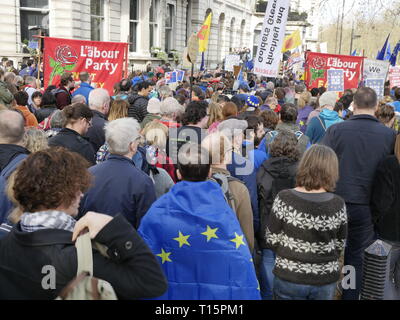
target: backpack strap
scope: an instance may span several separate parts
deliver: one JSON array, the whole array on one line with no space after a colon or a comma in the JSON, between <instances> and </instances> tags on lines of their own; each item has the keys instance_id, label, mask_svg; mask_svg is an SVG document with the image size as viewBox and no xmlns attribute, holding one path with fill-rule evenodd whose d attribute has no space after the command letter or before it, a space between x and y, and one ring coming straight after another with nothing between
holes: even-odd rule
<instances>
[{"instance_id":1,"label":"backpack strap","mask_svg":"<svg viewBox=\"0 0 400 320\"><path fill-rule=\"evenodd\" d=\"M320 117L321 116L317 116L318 120L320 121L321 125L325 132L327 131L327 129L324 122Z\"/></svg>"},{"instance_id":2,"label":"backpack strap","mask_svg":"<svg viewBox=\"0 0 400 320\"><path fill-rule=\"evenodd\" d=\"M92 246L89 232L80 235L77 239L75 244L77 251L77 265L78 263L77 272L77 276L78 276L84 272L90 273L88 274L93 277L93 259Z\"/></svg>"},{"instance_id":3,"label":"backpack strap","mask_svg":"<svg viewBox=\"0 0 400 320\"><path fill-rule=\"evenodd\" d=\"M233 195L231 191L230 192L229 183L231 181L236 181L239 179L234 178L229 175L227 175L220 173L215 173L217 174L213 174L212 179L211 179L219 184L223 192L225 197L228 204L234 212L236 215L235 204L235 200Z\"/></svg>"},{"instance_id":4,"label":"backpack strap","mask_svg":"<svg viewBox=\"0 0 400 320\"><path fill-rule=\"evenodd\" d=\"M27 158L27 155L25 154L19 154L13 159L11 161L6 167L4 167L0 174L0 176L6 178L4 179L8 179L8 178L17 167L20 162L26 158Z\"/></svg>"}]
</instances>

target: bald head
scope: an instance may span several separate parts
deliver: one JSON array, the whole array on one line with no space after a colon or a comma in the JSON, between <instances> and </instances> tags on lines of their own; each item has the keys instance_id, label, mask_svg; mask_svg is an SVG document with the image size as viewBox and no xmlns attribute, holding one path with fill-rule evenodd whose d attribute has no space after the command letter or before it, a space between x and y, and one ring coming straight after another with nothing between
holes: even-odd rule
<instances>
[{"instance_id":1,"label":"bald head","mask_svg":"<svg viewBox=\"0 0 400 320\"><path fill-rule=\"evenodd\" d=\"M15 111L8 110L0 111L0 144L19 144L22 142L24 134L24 120L23 116L19 113Z\"/></svg>"}]
</instances>

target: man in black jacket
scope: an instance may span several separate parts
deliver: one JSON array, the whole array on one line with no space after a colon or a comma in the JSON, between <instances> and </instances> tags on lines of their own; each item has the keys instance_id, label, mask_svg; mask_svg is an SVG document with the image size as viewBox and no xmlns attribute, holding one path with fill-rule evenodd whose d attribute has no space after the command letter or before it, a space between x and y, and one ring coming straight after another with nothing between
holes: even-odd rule
<instances>
[{"instance_id":1,"label":"man in black jacket","mask_svg":"<svg viewBox=\"0 0 400 320\"><path fill-rule=\"evenodd\" d=\"M91 91L89 95L89 106L93 113L92 124L88 131L86 135L92 145L96 153L105 142L105 133L104 128L107 122L107 116L109 112L110 106L110 97L107 90L98 88Z\"/></svg>"},{"instance_id":2,"label":"man in black jacket","mask_svg":"<svg viewBox=\"0 0 400 320\"><path fill-rule=\"evenodd\" d=\"M372 221L370 205L372 184L378 165L384 158L393 153L395 140L395 132L381 124L374 115L378 104L376 92L370 88L360 88L354 96L354 116L347 121L331 126L327 131L322 143L332 148L336 153L339 160L340 178L337 184L336 193L344 199L346 203L349 224L348 231L348 238L345 251L345 265L355 266L356 274L356 288L347 289L343 291L343 300L358 300L362 281L362 268L364 251L373 241L375 236Z\"/></svg>"},{"instance_id":3,"label":"man in black jacket","mask_svg":"<svg viewBox=\"0 0 400 320\"><path fill-rule=\"evenodd\" d=\"M28 155L29 151L23 147L24 127L24 118L17 112L9 110L0 111L0 224L6 221L10 211L12 208L12 204L5 192L8 179L13 172Z\"/></svg>"},{"instance_id":4,"label":"man in black jacket","mask_svg":"<svg viewBox=\"0 0 400 320\"><path fill-rule=\"evenodd\" d=\"M128 100L130 105L128 111L128 116L136 119L140 124L148 113L147 111L147 107L149 99L148 97L151 91L153 90L154 86L151 82L144 81L137 84L137 94L132 94L134 95L129 96Z\"/></svg>"}]
</instances>

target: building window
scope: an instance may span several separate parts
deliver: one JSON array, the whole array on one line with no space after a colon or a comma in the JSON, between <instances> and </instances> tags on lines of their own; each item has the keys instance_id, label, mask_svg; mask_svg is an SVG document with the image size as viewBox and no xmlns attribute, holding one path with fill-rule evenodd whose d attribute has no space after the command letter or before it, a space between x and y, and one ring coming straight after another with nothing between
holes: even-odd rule
<instances>
[{"instance_id":1,"label":"building window","mask_svg":"<svg viewBox=\"0 0 400 320\"><path fill-rule=\"evenodd\" d=\"M159 0L152 0L150 8L149 20L150 28L150 51L152 47L157 47L158 41L157 37L158 27L158 17L157 13L159 5Z\"/></svg>"},{"instance_id":2,"label":"building window","mask_svg":"<svg viewBox=\"0 0 400 320\"><path fill-rule=\"evenodd\" d=\"M91 40L94 41L102 41L103 37L104 29L104 0L91 0L90 4L91 26Z\"/></svg>"},{"instance_id":3,"label":"building window","mask_svg":"<svg viewBox=\"0 0 400 320\"><path fill-rule=\"evenodd\" d=\"M235 18L232 18L231 23L230 29L229 44L229 51L231 54L234 50L234 43L235 29L234 31L235 25Z\"/></svg>"},{"instance_id":4,"label":"building window","mask_svg":"<svg viewBox=\"0 0 400 320\"><path fill-rule=\"evenodd\" d=\"M170 52L174 48L173 44L174 36L173 38L174 21L175 9L174 5L168 3L167 8L166 16L165 29L165 50L166 52Z\"/></svg>"},{"instance_id":5,"label":"building window","mask_svg":"<svg viewBox=\"0 0 400 320\"><path fill-rule=\"evenodd\" d=\"M38 34L38 30L28 30L32 27L36 26L41 28L43 33L48 34L49 24L49 0L20 0L20 14L21 36L21 42L24 42L36 40L33 36Z\"/></svg>"},{"instance_id":6,"label":"building window","mask_svg":"<svg viewBox=\"0 0 400 320\"><path fill-rule=\"evenodd\" d=\"M253 34L254 34L253 43L253 56L256 56L261 37L261 33L263 25L262 23L261 23L256 26L256 27Z\"/></svg>"},{"instance_id":7,"label":"building window","mask_svg":"<svg viewBox=\"0 0 400 320\"><path fill-rule=\"evenodd\" d=\"M137 34L139 19L139 0L131 0L130 3L130 34L130 52L136 52L137 50Z\"/></svg>"}]
</instances>

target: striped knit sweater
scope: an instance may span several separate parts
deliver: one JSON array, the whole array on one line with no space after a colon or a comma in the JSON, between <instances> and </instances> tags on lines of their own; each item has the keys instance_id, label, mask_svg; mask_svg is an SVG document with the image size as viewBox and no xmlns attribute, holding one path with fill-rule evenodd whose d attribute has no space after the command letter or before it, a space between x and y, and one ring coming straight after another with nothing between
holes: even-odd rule
<instances>
[{"instance_id":1,"label":"striped knit sweater","mask_svg":"<svg viewBox=\"0 0 400 320\"><path fill-rule=\"evenodd\" d=\"M347 216L344 201L339 197L335 195L329 201L316 202L303 199L291 190L284 190L276 197L273 206L266 231L266 241L276 253L276 258L274 274L282 280L305 285L324 285L333 283L339 280L340 273L339 266L339 257L344 247L347 231Z\"/></svg>"}]
</instances>

